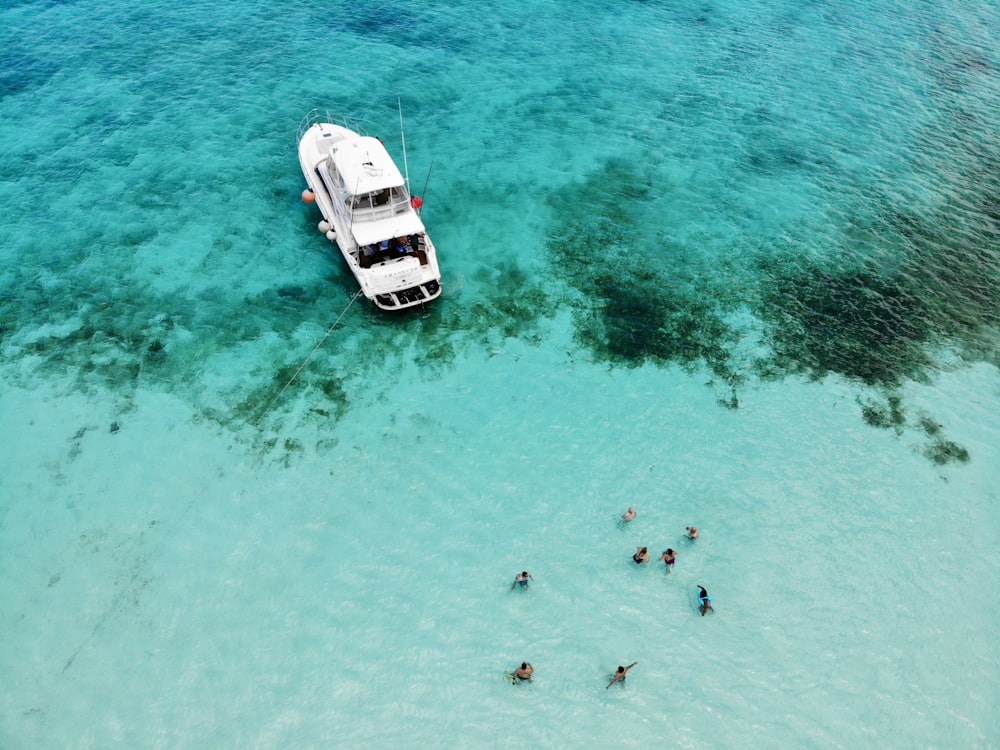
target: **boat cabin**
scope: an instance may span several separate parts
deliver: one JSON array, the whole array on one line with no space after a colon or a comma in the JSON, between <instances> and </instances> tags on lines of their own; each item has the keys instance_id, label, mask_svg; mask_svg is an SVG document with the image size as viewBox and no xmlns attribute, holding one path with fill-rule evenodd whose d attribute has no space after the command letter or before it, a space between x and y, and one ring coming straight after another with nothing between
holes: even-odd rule
<instances>
[{"instance_id":1,"label":"boat cabin","mask_svg":"<svg viewBox=\"0 0 1000 750\"><path fill-rule=\"evenodd\" d=\"M358 138L338 141L331 145L328 167L335 188L344 198L345 205L352 214L353 221L364 221L386 218L405 212L410 208L410 198L402 176L380 139L368 136L362 136Z\"/></svg>"}]
</instances>

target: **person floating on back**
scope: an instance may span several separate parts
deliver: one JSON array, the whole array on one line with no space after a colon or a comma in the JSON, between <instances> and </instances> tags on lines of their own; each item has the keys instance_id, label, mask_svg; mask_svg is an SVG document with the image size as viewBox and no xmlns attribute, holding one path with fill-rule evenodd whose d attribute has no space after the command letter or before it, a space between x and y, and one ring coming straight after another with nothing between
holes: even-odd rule
<instances>
[{"instance_id":1,"label":"person floating on back","mask_svg":"<svg viewBox=\"0 0 1000 750\"><path fill-rule=\"evenodd\" d=\"M698 539L698 530L696 526L689 526L685 528L688 533L687 537L692 540Z\"/></svg>"},{"instance_id":2,"label":"person floating on back","mask_svg":"<svg viewBox=\"0 0 1000 750\"><path fill-rule=\"evenodd\" d=\"M623 513L621 517L623 521L628 522L635 519L637 517L637 513L634 508L630 506L625 513Z\"/></svg>"},{"instance_id":3,"label":"person floating on back","mask_svg":"<svg viewBox=\"0 0 1000 750\"><path fill-rule=\"evenodd\" d=\"M607 690L611 685L617 682L624 682L628 671L638 663L634 662L627 666L618 666L617 671L612 675L611 680L606 687Z\"/></svg>"},{"instance_id":4,"label":"person floating on back","mask_svg":"<svg viewBox=\"0 0 1000 750\"><path fill-rule=\"evenodd\" d=\"M648 550L646 546L642 546L637 548L637 552L633 556L633 561L637 564L641 564L648 563L650 558L649 559Z\"/></svg>"},{"instance_id":5,"label":"person floating on back","mask_svg":"<svg viewBox=\"0 0 1000 750\"><path fill-rule=\"evenodd\" d=\"M517 575L512 584L511 589L512 590L517 587L519 587L523 590L528 588L528 581L534 579L528 571L524 571Z\"/></svg>"},{"instance_id":6,"label":"person floating on back","mask_svg":"<svg viewBox=\"0 0 1000 750\"><path fill-rule=\"evenodd\" d=\"M516 679L517 682L530 682L534 670L532 665L527 662L522 662L520 666L513 671L513 675Z\"/></svg>"},{"instance_id":7,"label":"person floating on back","mask_svg":"<svg viewBox=\"0 0 1000 750\"><path fill-rule=\"evenodd\" d=\"M699 590L698 597L700 605L700 610L701 616L704 616L708 610L714 610L711 604L712 598L704 587L700 585L698 585Z\"/></svg>"}]
</instances>

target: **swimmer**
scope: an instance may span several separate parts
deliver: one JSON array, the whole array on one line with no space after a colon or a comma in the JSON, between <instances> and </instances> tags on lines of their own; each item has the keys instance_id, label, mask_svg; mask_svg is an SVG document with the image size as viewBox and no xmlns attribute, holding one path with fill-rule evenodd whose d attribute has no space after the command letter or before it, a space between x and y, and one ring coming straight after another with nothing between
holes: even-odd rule
<instances>
[{"instance_id":1,"label":"swimmer","mask_svg":"<svg viewBox=\"0 0 1000 750\"><path fill-rule=\"evenodd\" d=\"M532 664L523 661L520 666L514 670L513 674L518 682L530 681L534 670Z\"/></svg>"},{"instance_id":2,"label":"swimmer","mask_svg":"<svg viewBox=\"0 0 1000 750\"><path fill-rule=\"evenodd\" d=\"M634 508L630 506L625 513L623 513L621 517L623 521L628 522L635 519L637 517L637 513Z\"/></svg>"},{"instance_id":3,"label":"swimmer","mask_svg":"<svg viewBox=\"0 0 1000 750\"><path fill-rule=\"evenodd\" d=\"M628 671L638 663L634 662L627 666L618 666L617 671L612 676L611 680L606 687L607 690L610 686L616 682L624 682Z\"/></svg>"},{"instance_id":4,"label":"swimmer","mask_svg":"<svg viewBox=\"0 0 1000 750\"><path fill-rule=\"evenodd\" d=\"M637 548L637 552L633 556L633 561L637 564L641 564L648 563L650 558L649 559L648 550L646 546L642 546Z\"/></svg>"},{"instance_id":5,"label":"swimmer","mask_svg":"<svg viewBox=\"0 0 1000 750\"><path fill-rule=\"evenodd\" d=\"M699 590L698 597L700 604L701 617L705 615L707 611L711 609L714 613L714 609L711 604L712 598L704 587L700 585L698 585Z\"/></svg>"},{"instance_id":6,"label":"swimmer","mask_svg":"<svg viewBox=\"0 0 1000 750\"><path fill-rule=\"evenodd\" d=\"M696 526L689 526L685 528L688 533L687 537L692 540L698 539L698 530Z\"/></svg>"},{"instance_id":7,"label":"swimmer","mask_svg":"<svg viewBox=\"0 0 1000 750\"><path fill-rule=\"evenodd\" d=\"M528 571L524 571L517 575L512 584L511 590L519 586L522 590L528 588L528 581L534 579Z\"/></svg>"},{"instance_id":8,"label":"swimmer","mask_svg":"<svg viewBox=\"0 0 1000 750\"><path fill-rule=\"evenodd\" d=\"M668 573L672 571L674 565L676 560L676 553L670 547L662 553L659 559L664 562Z\"/></svg>"}]
</instances>

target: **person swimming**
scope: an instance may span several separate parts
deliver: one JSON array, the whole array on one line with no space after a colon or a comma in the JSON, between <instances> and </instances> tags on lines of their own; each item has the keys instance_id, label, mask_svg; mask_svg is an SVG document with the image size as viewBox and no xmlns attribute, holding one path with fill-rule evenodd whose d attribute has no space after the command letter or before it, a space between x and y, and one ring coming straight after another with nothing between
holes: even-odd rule
<instances>
[{"instance_id":1,"label":"person swimming","mask_svg":"<svg viewBox=\"0 0 1000 750\"><path fill-rule=\"evenodd\" d=\"M617 671L612 675L611 680L606 687L607 690L610 686L616 682L624 682L628 671L638 663L634 662L627 666L618 666Z\"/></svg>"},{"instance_id":2,"label":"person swimming","mask_svg":"<svg viewBox=\"0 0 1000 750\"><path fill-rule=\"evenodd\" d=\"M687 535L688 539L694 540L698 538L698 529L695 525L686 527Z\"/></svg>"},{"instance_id":3,"label":"person swimming","mask_svg":"<svg viewBox=\"0 0 1000 750\"><path fill-rule=\"evenodd\" d=\"M648 548L643 546L637 548L637 552L633 555L632 560L637 564L643 564L649 562Z\"/></svg>"},{"instance_id":4,"label":"person swimming","mask_svg":"<svg viewBox=\"0 0 1000 750\"><path fill-rule=\"evenodd\" d=\"M523 571L518 575L516 576L511 586L511 590L517 587L524 589L528 589L528 581L534 579L528 571Z\"/></svg>"},{"instance_id":5,"label":"person swimming","mask_svg":"<svg viewBox=\"0 0 1000 750\"><path fill-rule=\"evenodd\" d=\"M673 549L669 548L662 553L659 559L665 563L667 572L671 572L676 560L676 554Z\"/></svg>"},{"instance_id":6,"label":"person swimming","mask_svg":"<svg viewBox=\"0 0 1000 750\"><path fill-rule=\"evenodd\" d=\"M624 522L629 522L637 517L637 513L634 508L630 506L625 513L623 513L621 517Z\"/></svg>"},{"instance_id":7,"label":"person swimming","mask_svg":"<svg viewBox=\"0 0 1000 750\"><path fill-rule=\"evenodd\" d=\"M516 679L519 682L531 681L533 673L533 667L530 663L522 662L520 666L514 670L512 674Z\"/></svg>"},{"instance_id":8,"label":"person swimming","mask_svg":"<svg viewBox=\"0 0 1000 750\"><path fill-rule=\"evenodd\" d=\"M712 598L704 587L700 585L698 585L699 592L698 597L700 605L700 610L701 616L705 615L707 611L711 609L714 613L714 609L711 604Z\"/></svg>"}]
</instances>

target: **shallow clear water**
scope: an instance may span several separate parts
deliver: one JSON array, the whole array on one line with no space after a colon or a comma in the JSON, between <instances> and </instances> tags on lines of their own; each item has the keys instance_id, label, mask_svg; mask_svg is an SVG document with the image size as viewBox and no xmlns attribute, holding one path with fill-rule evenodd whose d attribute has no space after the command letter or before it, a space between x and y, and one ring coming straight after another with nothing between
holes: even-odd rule
<instances>
[{"instance_id":1,"label":"shallow clear water","mask_svg":"<svg viewBox=\"0 0 1000 750\"><path fill-rule=\"evenodd\" d=\"M348 6L9 2L0 13L5 63L0 80L0 348L0 416L7 440L0 456L0 747L348 747L647 744L660 740L682 747L989 747L1000 745L997 587L1000 246L1000 61L996 53L997 4L891 3L620 3L542 3L515 13L463 3L443 10L402 2L363 14ZM316 209L302 204L294 138L299 119L315 105L363 121L399 158L397 96L402 99L410 174L441 257L445 295L431 310L392 318L356 302L288 389L283 388L350 301L354 282L315 227ZM675 572L629 562L636 545L679 550ZM503 672L526 658L537 668L533 685L509 686ZM716 612L699 618L692 595L698 583L712 591ZM615 666L638 660L625 685L604 689ZM527 593L508 589L521 569L535 576ZM640 517L625 526L617 517L631 503ZM703 530L697 543L682 539L690 523Z\"/></svg>"}]
</instances>

